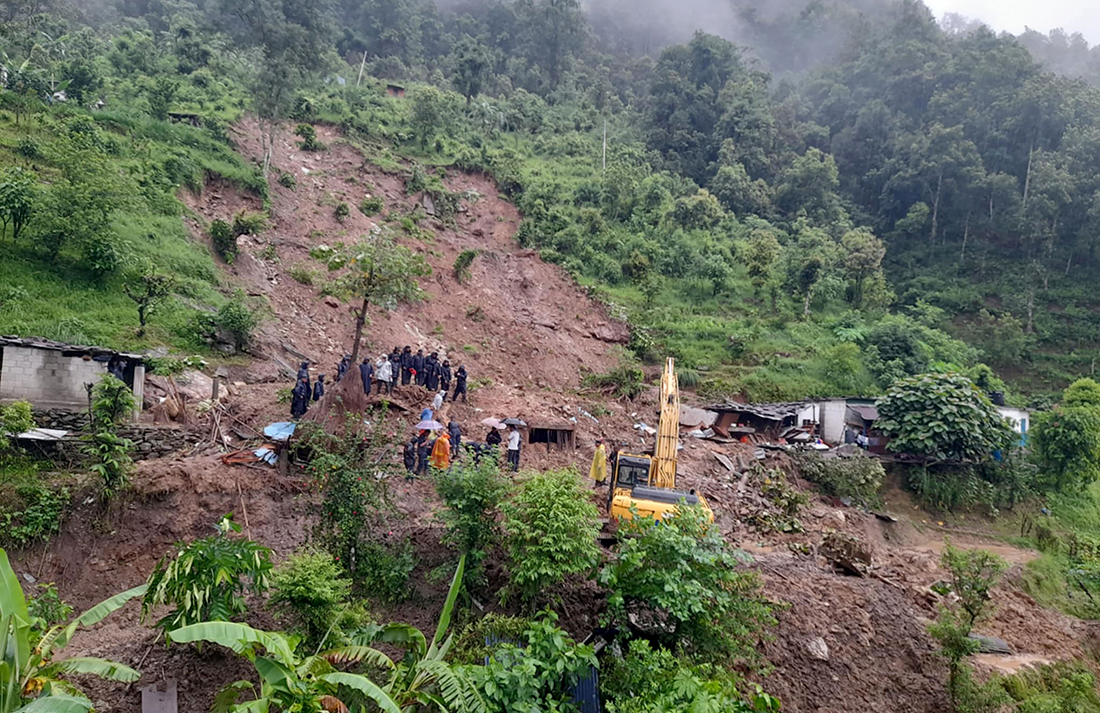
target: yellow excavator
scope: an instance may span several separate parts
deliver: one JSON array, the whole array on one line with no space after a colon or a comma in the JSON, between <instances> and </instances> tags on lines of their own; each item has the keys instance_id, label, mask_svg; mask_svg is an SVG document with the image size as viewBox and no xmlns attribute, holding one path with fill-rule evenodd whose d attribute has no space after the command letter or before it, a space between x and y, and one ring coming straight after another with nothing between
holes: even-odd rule
<instances>
[{"instance_id":1,"label":"yellow excavator","mask_svg":"<svg viewBox=\"0 0 1100 713\"><path fill-rule=\"evenodd\" d=\"M678 450L680 408L678 386L673 358L668 358L662 378L660 393L661 404L656 444L652 456L619 452L614 465L608 503L608 512L611 519L632 518L632 507L640 517L652 517L658 520L675 513L680 501L703 506L713 523L713 512L703 497L693 491L675 490Z\"/></svg>"}]
</instances>

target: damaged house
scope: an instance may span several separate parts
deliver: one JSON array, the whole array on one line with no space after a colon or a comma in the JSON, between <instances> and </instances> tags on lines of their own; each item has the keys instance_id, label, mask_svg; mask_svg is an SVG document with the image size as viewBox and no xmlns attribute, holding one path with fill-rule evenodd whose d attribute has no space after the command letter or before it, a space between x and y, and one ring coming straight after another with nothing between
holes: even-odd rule
<instances>
[{"instance_id":1,"label":"damaged house","mask_svg":"<svg viewBox=\"0 0 1100 713\"><path fill-rule=\"evenodd\" d=\"M65 344L41 338L21 338L13 336L0 336L0 402L27 400L38 410L54 409L76 411L88 408L88 387L96 383L107 373L113 373L128 385L135 394L138 412L141 408L145 375L144 357L140 355L123 353L100 347Z\"/></svg>"}]
</instances>

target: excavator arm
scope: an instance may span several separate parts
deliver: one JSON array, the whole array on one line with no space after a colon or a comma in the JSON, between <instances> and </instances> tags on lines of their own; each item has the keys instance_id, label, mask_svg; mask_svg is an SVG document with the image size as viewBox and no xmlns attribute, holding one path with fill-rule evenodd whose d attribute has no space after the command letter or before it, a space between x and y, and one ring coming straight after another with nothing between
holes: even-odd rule
<instances>
[{"instance_id":1,"label":"excavator arm","mask_svg":"<svg viewBox=\"0 0 1100 713\"><path fill-rule=\"evenodd\" d=\"M677 465L680 409L678 383L673 358L668 357L662 378L660 392L660 412L658 430L654 453L654 457L649 479L649 486L670 489L675 488Z\"/></svg>"}]
</instances>

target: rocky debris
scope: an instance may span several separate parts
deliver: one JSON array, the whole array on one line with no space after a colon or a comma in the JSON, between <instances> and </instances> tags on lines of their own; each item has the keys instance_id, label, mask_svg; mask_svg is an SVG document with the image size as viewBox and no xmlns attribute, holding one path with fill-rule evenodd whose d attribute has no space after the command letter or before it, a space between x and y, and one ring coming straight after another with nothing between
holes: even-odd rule
<instances>
[{"instance_id":1,"label":"rocky debris","mask_svg":"<svg viewBox=\"0 0 1100 713\"><path fill-rule=\"evenodd\" d=\"M829 661L829 649L826 643L822 637L814 637L807 642L807 649L812 657L818 660L825 661Z\"/></svg>"},{"instance_id":2,"label":"rocky debris","mask_svg":"<svg viewBox=\"0 0 1100 713\"><path fill-rule=\"evenodd\" d=\"M872 560L870 548L860 537L834 530L830 530L825 535L818 551L837 573L863 577L868 571Z\"/></svg>"},{"instance_id":3,"label":"rocky debris","mask_svg":"<svg viewBox=\"0 0 1100 713\"><path fill-rule=\"evenodd\" d=\"M334 297L330 296L326 296L323 300L324 304L333 309L338 309L341 303Z\"/></svg>"}]
</instances>

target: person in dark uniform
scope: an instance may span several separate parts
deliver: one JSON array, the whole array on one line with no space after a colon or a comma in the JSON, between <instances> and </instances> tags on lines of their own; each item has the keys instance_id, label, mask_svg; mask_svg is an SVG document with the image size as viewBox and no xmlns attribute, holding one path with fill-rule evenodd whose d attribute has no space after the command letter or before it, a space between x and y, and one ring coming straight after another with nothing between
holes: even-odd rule
<instances>
[{"instance_id":1,"label":"person in dark uniform","mask_svg":"<svg viewBox=\"0 0 1100 713\"><path fill-rule=\"evenodd\" d=\"M461 428L457 422L453 420L448 423L448 432L451 443L452 459L457 458L460 451L462 436Z\"/></svg>"},{"instance_id":2,"label":"person in dark uniform","mask_svg":"<svg viewBox=\"0 0 1100 713\"><path fill-rule=\"evenodd\" d=\"M374 373L374 368L367 355L359 366L362 382L362 387L366 395L370 395Z\"/></svg>"},{"instance_id":3,"label":"person in dark uniform","mask_svg":"<svg viewBox=\"0 0 1100 713\"><path fill-rule=\"evenodd\" d=\"M325 393L324 388L324 380L325 376L324 374L320 374L313 388L313 395L312 397L315 402L321 399Z\"/></svg>"},{"instance_id":4,"label":"person in dark uniform","mask_svg":"<svg viewBox=\"0 0 1100 713\"><path fill-rule=\"evenodd\" d=\"M439 367L440 379L439 390L444 392L444 400L450 388L452 377L451 366L449 360L444 360L443 364Z\"/></svg>"},{"instance_id":5,"label":"person in dark uniform","mask_svg":"<svg viewBox=\"0 0 1100 713\"><path fill-rule=\"evenodd\" d=\"M312 394L312 390L307 377L299 380L292 392L291 409L292 418L296 420L302 417L307 412Z\"/></svg>"},{"instance_id":6,"label":"person in dark uniform","mask_svg":"<svg viewBox=\"0 0 1100 713\"><path fill-rule=\"evenodd\" d=\"M416 354L412 356L412 368L415 372L416 384L419 386L425 386L425 359L422 349L418 349Z\"/></svg>"},{"instance_id":7,"label":"person in dark uniform","mask_svg":"<svg viewBox=\"0 0 1100 713\"><path fill-rule=\"evenodd\" d=\"M406 470L406 480L412 480L416 470L417 462L417 454L418 438L414 434L404 446L403 458L404 466Z\"/></svg>"},{"instance_id":8,"label":"person in dark uniform","mask_svg":"<svg viewBox=\"0 0 1100 713\"><path fill-rule=\"evenodd\" d=\"M308 380L310 378L309 371L309 361L302 361L296 377L296 382L304 378Z\"/></svg>"},{"instance_id":9,"label":"person in dark uniform","mask_svg":"<svg viewBox=\"0 0 1100 713\"><path fill-rule=\"evenodd\" d=\"M391 380L389 384L388 393L392 394L398 383L401 370L401 355L398 349L396 347L389 357L389 360L391 368Z\"/></svg>"},{"instance_id":10,"label":"person in dark uniform","mask_svg":"<svg viewBox=\"0 0 1100 713\"><path fill-rule=\"evenodd\" d=\"M408 385L411 380L411 374L413 355L410 346L406 346L401 354L401 385Z\"/></svg>"},{"instance_id":11,"label":"person in dark uniform","mask_svg":"<svg viewBox=\"0 0 1100 713\"><path fill-rule=\"evenodd\" d=\"M335 380L336 382L340 382L346 373L350 365L351 358L351 354L345 354L339 363Z\"/></svg>"},{"instance_id":12,"label":"person in dark uniform","mask_svg":"<svg viewBox=\"0 0 1100 713\"><path fill-rule=\"evenodd\" d=\"M464 365L460 365L454 375L455 381L455 388L452 400L453 402L458 400L458 396L461 394L464 402L467 402L467 373Z\"/></svg>"},{"instance_id":13,"label":"person in dark uniform","mask_svg":"<svg viewBox=\"0 0 1100 713\"><path fill-rule=\"evenodd\" d=\"M417 439L416 449L417 455L417 468L416 473L422 475L428 475L428 463L433 444L429 441L429 431L423 429Z\"/></svg>"},{"instance_id":14,"label":"person in dark uniform","mask_svg":"<svg viewBox=\"0 0 1100 713\"><path fill-rule=\"evenodd\" d=\"M425 366L426 388L431 392L436 392L439 388L439 381L441 365L440 365L437 352L433 352L425 361Z\"/></svg>"}]
</instances>

